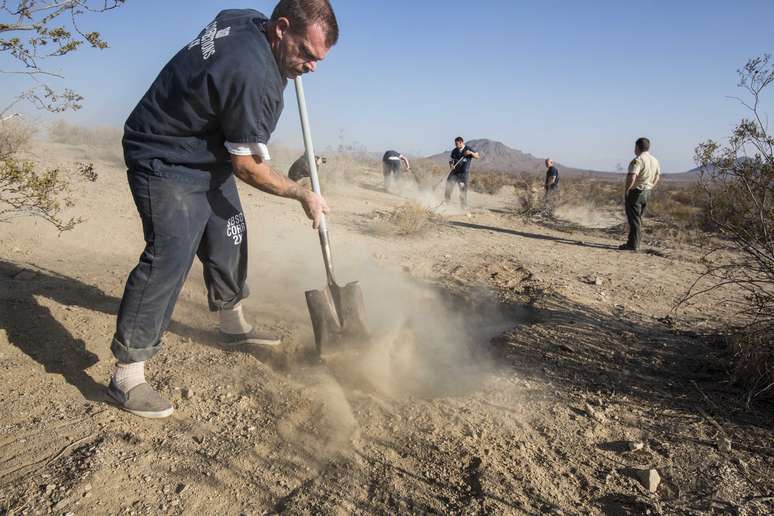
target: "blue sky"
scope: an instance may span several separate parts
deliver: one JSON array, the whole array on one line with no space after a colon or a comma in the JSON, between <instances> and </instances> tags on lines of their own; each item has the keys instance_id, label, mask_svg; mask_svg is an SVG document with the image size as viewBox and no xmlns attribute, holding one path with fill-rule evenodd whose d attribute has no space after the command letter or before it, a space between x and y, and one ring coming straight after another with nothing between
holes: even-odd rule
<instances>
[{"instance_id":1,"label":"blue sky","mask_svg":"<svg viewBox=\"0 0 774 516\"><path fill-rule=\"evenodd\" d=\"M510 146L572 166L610 170L630 159L633 139L647 135L667 172L691 169L694 145L707 138L723 138L744 112L728 95L738 95L736 71L751 57L774 52L774 0L591 1L559 0L404 1L332 0L342 28L340 42L305 82L316 148L356 143L378 152L391 148L421 156L449 149L454 136L497 139ZM261 1L129 0L121 9L83 21L87 29L100 30L112 47L105 51L87 50L48 64L67 78L59 85L71 87L87 97L84 109L65 118L78 123L120 126L165 62L224 7L251 7L270 14L274 1ZM272 142L302 148L292 86L286 91L286 108ZM21 88L20 79L5 77L0 101ZM763 108L774 114L774 92L769 92ZM0 70L9 67L0 58Z\"/></svg>"}]
</instances>

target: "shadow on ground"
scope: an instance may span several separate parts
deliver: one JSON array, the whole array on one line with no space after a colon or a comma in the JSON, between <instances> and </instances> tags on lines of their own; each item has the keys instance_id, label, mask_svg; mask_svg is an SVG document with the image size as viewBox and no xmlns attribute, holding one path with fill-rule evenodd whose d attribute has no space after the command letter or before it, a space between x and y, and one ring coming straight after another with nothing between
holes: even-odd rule
<instances>
[{"instance_id":1,"label":"shadow on ground","mask_svg":"<svg viewBox=\"0 0 774 516\"><path fill-rule=\"evenodd\" d=\"M752 410L746 407L742 390L729 384L722 365L725 355L724 343L715 336L671 329L657 320L645 319L637 314L620 311L608 314L557 296L543 302L540 322L527 322L491 341L495 352L517 370L522 377L546 380L566 391L606 396L623 396L632 407L640 406L640 401L654 404L665 410L694 414L701 408L720 422L764 429L774 424L774 412L768 404ZM765 447L755 447L756 451L774 457L774 451Z\"/></svg>"},{"instance_id":2,"label":"shadow on ground","mask_svg":"<svg viewBox=\"0 0 774 516\"><path fill-rule=\"evenodd\" d=\"M599 244L591 242L587 242L548 235L532 233L510 229L464 222L450 221L449 225L468 229L485 230L503 233L526 238L550 241L568 245L572 245L591 248L611 250L617 250L617 247L605 244Z\"/></svg>"}]
</instances>

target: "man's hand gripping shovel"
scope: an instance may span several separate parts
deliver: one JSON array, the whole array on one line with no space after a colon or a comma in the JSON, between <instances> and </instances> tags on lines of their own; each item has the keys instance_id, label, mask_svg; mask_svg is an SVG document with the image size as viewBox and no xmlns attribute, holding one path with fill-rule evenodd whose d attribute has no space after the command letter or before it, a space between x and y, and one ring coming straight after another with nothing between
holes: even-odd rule
<instances>
[{"instance_id":1,"label":"man's hand gripping shovel","mask_svg":"<svg viewBox=\"0 0 774 516\"><path fill-rule=\"evenodd\" d=\"M338 286L334 277L331 249L326 218L323 213L319 225L319 237L327 279L327 286L321 290L309 290L305 294L315 336L315 340L318 353L322 354L323 348L333 347L348 343L366 343L370 337L367 325L363 294L357 281L349 283L343 287ZM296 77L295 85L307 159L313 191L319 195L321 193L302 82L301 77Z\"/></svg>"}]
</instances>

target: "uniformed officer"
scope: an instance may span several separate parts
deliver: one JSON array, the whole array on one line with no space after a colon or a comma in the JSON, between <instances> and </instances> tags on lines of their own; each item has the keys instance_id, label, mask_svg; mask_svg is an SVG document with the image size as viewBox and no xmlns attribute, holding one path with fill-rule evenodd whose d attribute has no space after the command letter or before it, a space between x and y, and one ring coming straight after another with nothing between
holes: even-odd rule
<instances>
[{"instance_id":1,"label":"uniformed officer","mask_svg":"<svg viewBox=\"0 0 774 516\"><path fill-rule=\"evenodd\" d=\"M391 190L392 186L400 182L401 165L405 166L407 171L411 170L409 161L405 156L394 150L389 150L384 153L382 160L384 180L384 187L387 191Z\"/></svg>"},{"instance_id":2,"label":"uniformed officer","mask_svg":"<svg viewBox=\"0 0 774 516\"><path fill-rule=\"evenodd\" d=\"M642 220L651 191L656 185L660 178L661 171L659 162L650 152L650 140L646 138L638 138L635 143L635 151L636 158L631 161L628 170L625 193L625 207L629 228L628 241L619 247L620 250L637 251L640 245Z\"/></svg>"},{"instance_id":3,"label":"uniformed officer","mask_svg":"<svg viewBox=\"0 0 774 516\"><path fill-rule=\"evenodd\" d=\"M162 334L166 330L181 287L196 255L203 263L209 308L219 314L221 340L227 343L279 344L279 337L260 333L244 320L240 303L247 295L247 231L234 176L263 192L298 200L315 227L328 209L324 199L270 168L267 144L283 109L283 93L287 80L314 70L338 39L338 25L329 0L280 0L269 19L253 9L224 10L165 66L126 121L123 144L130 188L142 221L146 248L128 279L117 318L117 328L111 347L118 363L107 390L123 409L144 417L163 418L173 413L173 406L144 381L144 362L160 351Z\"/></svg>"},{"instance_id":4,"label":"uniformed officer","mask_svg":"<svg viewBox=\"0 0 774 516\"><path fill-rule=\"evenodd\" d=\"M459 136L454 140L455 146L451 153L449 162L450 172L446 183L445 194L445 201L450 201L452 192L455 185L458 185L460 192L460 201L463 209L467 208L467 194L469 178L469 172L472 159L480 159L480 154L466 145L463 138Z\"/></svg>"}]
</instances>

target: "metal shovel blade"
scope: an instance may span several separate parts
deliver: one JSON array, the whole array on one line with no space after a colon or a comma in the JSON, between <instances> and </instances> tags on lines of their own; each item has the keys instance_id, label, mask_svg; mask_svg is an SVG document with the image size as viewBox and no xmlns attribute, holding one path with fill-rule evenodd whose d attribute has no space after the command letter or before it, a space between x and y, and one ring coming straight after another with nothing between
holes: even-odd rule
<instances>
[{"instance_id":1,"label":"metal shovel blade","mask_svg":"<svg viewBox=\"0 0 774 516\"><path fill-rule=\"evenodd\" d=\"M356 280L343 287L330 283L324 290L312 290L305 292L308 307L314 331L317 351L321 355L323 348L334 348L348 344L365 344L370 337L366 320L364 297L359 284Z\"/></svg>"}]
</instances>

